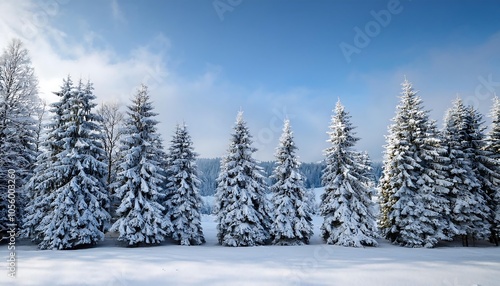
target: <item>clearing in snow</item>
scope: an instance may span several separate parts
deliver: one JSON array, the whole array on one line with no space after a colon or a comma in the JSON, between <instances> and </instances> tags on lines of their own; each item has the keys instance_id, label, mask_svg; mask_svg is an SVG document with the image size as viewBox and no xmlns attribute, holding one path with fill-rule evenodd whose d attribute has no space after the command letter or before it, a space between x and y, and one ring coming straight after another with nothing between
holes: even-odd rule
<instances>
[{"instance_id":1,"label":"clearing in snow","mask_svg":"<svg viewBox=\"0 0 500 286\"><path fill-rule=\"evenodd\" d=\"M500 274L500 248L482 242L474 247L461 247L459 243L439 244L437 248L430 249L420 248L408 248L391 245L382 239L378 239L379 247L356 248L327 245L319 238L319 227L322 222L322 217L314 217L314 233L310 245L292 246L225 247L217 244L214 216L203 216L202 224L207 242L200 246L181 246L172 241L165 242L158 246L127 248L125 243L119 242L114 238L108 237L94 248L62 251L38 250L37 246L26 240L19 240L16 245L17 267L17 278L8 278L6 267L2 267L4 274L0 276L0 285L114 285L118 286L137 285L364 285L441 285L445 286L460 285L498 285ZM0 248L0 254L5 264L9 253L7 244L2 244Z\"/></svg>"}]
</instances>

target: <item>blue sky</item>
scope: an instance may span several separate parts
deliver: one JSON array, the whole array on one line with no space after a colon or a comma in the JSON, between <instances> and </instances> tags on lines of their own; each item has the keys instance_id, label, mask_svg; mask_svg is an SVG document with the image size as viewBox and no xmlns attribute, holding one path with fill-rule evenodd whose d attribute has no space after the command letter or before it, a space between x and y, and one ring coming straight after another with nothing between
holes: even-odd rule
<instances>
[{"instance_id":1,"label":"blue sky","mask_svg":"<svg viewBox=\"0 0 500 286\"><path fill-rule=\"evenodd\" d=\"M161 122L160 131L168 144L176 123L186 121L193 138L197 152L203 157L222 156L226 149L237 112L243 110L259 151L256 155L259 160L271 160L281 132L282 121L287 116L291 121L301 159L308 162L322 159L332 109L339 98L351 113L360 141L357 149L367 150L374 160L381 160L387 126L394 115L401 83L406 75L420 93L433 118L440 122L451 101L459 95L468 103L476 105L484 114L488 112L493 94L500 91L500 1L367 1L245 0L87 1L79 0L11 1L0 2L0 43L3 47L13 37L21 38L29 49L40 84L41 95L50 101L55 99L51 92L57 90L66 74L92 80L100 102L115 101L126 104L141 81L148 84ZM351 47L350 54L341 47Z\"/></svg>"}]
</instances>

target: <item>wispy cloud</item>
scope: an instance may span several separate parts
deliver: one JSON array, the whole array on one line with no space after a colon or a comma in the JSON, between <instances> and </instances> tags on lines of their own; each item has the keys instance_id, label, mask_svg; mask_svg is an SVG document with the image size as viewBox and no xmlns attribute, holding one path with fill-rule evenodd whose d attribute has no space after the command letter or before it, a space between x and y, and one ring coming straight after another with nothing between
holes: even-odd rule
<instances>
[{"instance_id":1,"label":"wispy cloud","mask_svg":"<svg viewBox=\"0 0 500 286\"><path fill-rule=\"evenodd\" d=\"M125 15L118 2L118 0L111 0L110 4L111 8L112 15L113 19L119 23L125 23L126 21Z\"/></svg>"}]
</instances>

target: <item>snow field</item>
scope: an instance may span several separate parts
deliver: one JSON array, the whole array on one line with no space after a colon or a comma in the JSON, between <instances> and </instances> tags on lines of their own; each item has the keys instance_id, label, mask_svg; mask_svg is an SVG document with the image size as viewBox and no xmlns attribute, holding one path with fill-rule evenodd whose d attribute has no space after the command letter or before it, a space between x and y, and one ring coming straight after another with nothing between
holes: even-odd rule
<instances>
[{"instance_id":1,"label":"snow field","mask_svg":"<svg viewBox=\"0 0 500 286\"><path fill-rule=\"evenodd\" d=\"M498 285L500 277L500 248L486 244L475 247L464 248L452 243L432 249L418 248L406 248L392 245L379 238L379 247L355 248L327 245L322 242L319 236L319 228L322 222L322 217L314 216L314 233L310 245L291 246L224 247L217 244L216 235L216 227L213 216L203 216L202 224L207 242L200 246L181 246L171 242L166 242L158 246L129 248L115 239L108 237L94 248L62 251L38 250L36 246L24 240L19 242L17 248L18 261L17 268L18 274L16 279L9 278L5 268L5 274L0 276L0 285L112 285L117 286L140 285L362 285L440 285L446 286ZM1 257L8 257L7 245L1 245L0 252Z\"/></svg>"}]
</instances>

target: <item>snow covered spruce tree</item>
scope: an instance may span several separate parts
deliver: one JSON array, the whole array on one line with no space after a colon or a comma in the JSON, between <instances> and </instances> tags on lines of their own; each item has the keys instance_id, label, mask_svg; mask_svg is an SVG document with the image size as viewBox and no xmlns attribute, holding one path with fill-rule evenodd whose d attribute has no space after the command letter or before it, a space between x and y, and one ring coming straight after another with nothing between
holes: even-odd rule
<instances>
[{"instance_id":1,"label":"snow covered spruce tree","mask_svg":"<svg viewBox=\"0 0 500 286\"><path fill-rule=\"evenodd\" d=\"M446 199L449 183L445 175L448 162L445 156L445 152L436 129L435 122L429 119L428 112L423 109L422 101L406 78L402 85L402 94L393 123L389 128L385 153L383 176L380 182L380 196L379 196L381 215L379 226L385 238L396 244L409 247L434 247L440 239L449 239L444 233L447 227L446 217L449 212Z\"/></svg>"},{"instance_id":2,"label":"snow covered spruce tree","mask_svg":"<svg viewBox=\"0 0 500 286\"><path fill-rule=\"evenodd\" d=\"M500 100L498 97L494 97L492 110L490 115L492 119L492 125L487 137L486 149L489 153L492 159L496 161L498 171L500 160ZM500 188L498 180L493 180L491 185L488 189L488 205L491 211L490 220L490 233L491 231L490 241L498 246L500 237Z\"/></svg>"},{"instance_id":3,"label":"snow covered spruce tree","mask_svg":"<svg viewBox=\"0 0 500 286\"><path fill-rule=\"evenodd\" d=\"M276 153L276 165L272 178L277 181L271 188L273 195L272 199L273 209L273 217L271 227L272 243L278 245L297 245L308 244L313 231L311 212L311 208L307 191L304 185L304 180L302 175L299 171L299 162L295 152L296 148L289 120L285 120L283 132Z\"/></svg>"},{"instance_id":4,"label":"snow covered spruce tree","mask_svg":"<svg viewBox=\"0 0 500 286\"><path fill-rule=\"evenodd\" d=\"M480 199L484 199L486 204L479 204L483 225L476 225L476 229L473 234L473 238L483 239L490 238L494 235L494 229L492 229L493 217L496 206L492 203L491 199L498 190L500 181L500 162L494 158L495 154L487 146L483 116L478 110L471 106L467 107L468 121L467 128L470 135L472 152L473 156L472 165L476 175L481 185L476 195Z\"/></svg>"},{"instance_id":5,"label":"snow covered spruce tree","mask_svg":"<svg viewBox=\"0 0 500 286\"><path fill-rule=\"evenodd\" d=\"M37 123L35 117L40 106L40 100L38 96L38 83L27 51L20 40L15 39L11 41L0 56L0 239L4 230L9 229L8 224L19 226L21 222L25 198L26 184L32 173L37 155L36 149L37 141L36 127ZM15 208L8 212L9 200L14 202Z\"/></svg>"},{"instance_id":6,"label":"snow covered spruce tree","mask_svg":"<svg viewBox=\"0 0 500 286\"><path fill-rule=\"evenodd\" d=\"M369 178L366 177L366 171L369 167L364 164L368 161L362 154L352 149L359 139L354 136L353 127L350 121L351 117L339 101L336 106L330 127L328 142L332 145L325 150L326 164L322 177L325 190L321 197L320 213L324 220L321 229L321 235L327 244L334 244L353 247L372 246L378 245L375 239L377 234L373 203L371 199L373 192L368 184Z\"/></svg>"},{"instance_id":7,"label":"snow covered spruce tree","mask_svg":"<svg viewBox=\"0 0 500 286\"><path fill-rule=\"evenodd\" d=\"M163 212L165 208L160 203L164 197L164 190L162 186L164 182L164 166L165 156L162 146L162 142L156 127L158 123L154 118L157 114L153 112L153 108L148 91L147 86L141 85L128 108L121 139L120 149L123 154L122 161L119 165L116 186L116 195L121 203L116 211L118 219L113 225L111 230L120 232L118 240L127 241L130 246L137 246L141 243L154 244L162 242L170 231L170 222Z\"/></svg>"},{"instance_id":8,"label":"snow covered spruce tree","mask_svg":"<svg viewBox=\"0 0 500 286\"><path fill-rule=\"evenodd\" d=\"M464 106L462 99L457 99L453 104L452 108L448 110L443 131L443 136L447 145L448 151L448 155L451 160L450 165L449 176L453 183L450 187L449 196L450 207L451 211L449 225L450 235L461 235L464 246L468 246L468 237L479 239L485 238L489 233L489 224L488 220L489 212L486 195L484 188L488 178L480 176L488 169L484 164L489 161L483 154L484 150L481 142L483 138L482 131L480 127L481 119L478 114L473 108Z\"/></svg>"},{"instance_id":9,"label":"snow covered spruce tree","mask_svg":"<svg viewBox=\"0 0 500 286\"><path fill-rule=\"evenodd\" d=\"M222 161L220 174L217 180L218 184L215 197L215 212L217 216L217 235L219 243L226 246L252 246L265 244L270 238L269 230L270 226L270 214L268 202L265 195L266 188L262 170L252 156L256 149L251 146L252 140L242 112L239 111L229 147L226 155Z\"/></svg>"},{"instance_id":10,"label":"snow covered spruce tree","mask_svg":"<svg viewBox=\"0 0 500 286\"><path fill-rule=\"evenodd\" d=\"M181 125L183 126L178 125L172 140L167 159L168 170L167 170L166 213L172 223L172 238L177 241L182 245L198 245L204 243L205 241L201 224L201 213L202 201L199 192L199 187L201 183L198 177L198 173L196 163L196 154L194 150L192 141L185 124Z\"/></svg>"},{"instance_id":11,"label":"snow covered spruce tree","mask_svg":"<svg viewBox=\"0 0 500 286\"><path fill-rule=\"evenodd\" d=\"M100 117L96 116L91 110L95 107L92 83L89 82L85 85L80 81L77 87L66 86L72 82L68 79L63 86L62 93L55 93L63 97L60 104L54 104L56 117L64 119L52 130L58 140L54 149L52 161L48 169L50 173L41 174L54 177L48 181L43 181L37 187L51 187L51 189L41 189L41 193L48 194L49 199L42 204L42 210L46 211L37 229L42 238L39 244L40 249L71 249L76 247L92 245L103 239L106 225L110 217L107 211L109 200L104 183L106 167L102 162L104 154L100 141L101 134L99 128ZM35 182L41 182L37 178Z\"/></svg>"},{"instance_id":12,"label":"snow covered spruce tree","mask_svg":"<svg viewBox=\"0 0 500 286\"><path fill-rule=\"evenodd\" d=\"M41 152L36 161L33 175L27 184L27 203L25 211L25 216L23 220L23 236L31 238L33 242L39 243L43 240L45 231L40 224L42 220L50 211L50 203L54 198L54 193L51 191L58 188L58 175L60 170L56 169L55 164L58 154L63 151L63 135L60 131L70 119L64 115L64 110L69 109L69 101L73 95L73 83L69 75L63 82L61 90L55 93L60 100L50 105L50 112L52 116L50 120L44 127L47 131L46 138L41 145Z\"/></svg>"}]
</instances>

